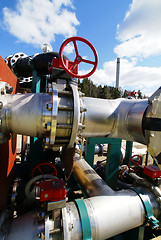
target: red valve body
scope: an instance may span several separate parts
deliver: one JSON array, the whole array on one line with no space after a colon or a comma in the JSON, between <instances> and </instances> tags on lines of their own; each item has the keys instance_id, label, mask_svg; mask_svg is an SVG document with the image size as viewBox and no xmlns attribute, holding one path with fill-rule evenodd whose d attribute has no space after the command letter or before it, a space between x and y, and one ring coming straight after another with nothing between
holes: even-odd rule
<instances>
[{"instance_id":1,"label":"red valve body","mask_svg":"<svg viewBox=\"0 0 161 240\"><path fill-rule=\"evenodd\" d=\"M56 68L64 69L64 68L60 60L60 58L53 58L52 63L52 67L49 68L49 73L51 73L53 67ZM64 59L65 60L63 60L66 67L66 68L70 68L70 66L74 63L72 61ZM77 74L78 74L78 65L73 69L71 71L72 73Z\"/></svg>"},{"instance_id":2,"label":"red valve body","mask_svg":"<svg viewBox=\"0 0 161 240\"><path fill-rule=\"evenodd\" d=\"M65 182L63 180L59 179L51 179L39 183L38 185L40 188L40 202L49 201L55 201L53 202L59 201L65 199L66 195L67 195L66 186Z\"/></svg>"},{"instance_id":3,"label":"red valve body","mask_svg":"<svg viewBox=\"0 0 161 240\"><path fill-rule=\"evenodd\" d=\"M149 166L145 166L143 172L144 174L153 179L156 178L161 178L161 171L158 166L154 165L147 165Z\"/></svg>"}]
</instances>

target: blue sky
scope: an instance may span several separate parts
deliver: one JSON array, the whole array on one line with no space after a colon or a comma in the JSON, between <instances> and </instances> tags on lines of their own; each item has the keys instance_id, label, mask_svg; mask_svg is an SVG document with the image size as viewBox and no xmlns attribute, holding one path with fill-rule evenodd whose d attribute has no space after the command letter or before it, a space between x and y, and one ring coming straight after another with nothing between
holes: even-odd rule
<instances>
[{"instance_id":1,"label":"blue sky","mask_svg":"<svg viewBox=\"0 0 161 240\"><path fill-rule=\"evenodd\" d=\"M121 59L120 72L120 85L123 89L134 90L140 90L147 95L151 95L161 84L161 32L160 28L161 24L161 1L157 0L153 1L149 0L50 0L0 0L0 55L4 58L9 55L12 55L18 52L23 52L29 56L41 51L41 44L47 42L51 44L54 51L58 51L63 41L67 38L73 36L80 36L86 38L93 44L97 51L99 58L98 70L89 78L96 84L115 86L116 66L116 59L119 55ZM90 53L84 48L80 46L81 55L90 58ZM87 66L84 65L79 69L82 74L88 72ZM72 59L73 53L69 53L69 48L65 55Z\"/></svg>"}]
</instances>

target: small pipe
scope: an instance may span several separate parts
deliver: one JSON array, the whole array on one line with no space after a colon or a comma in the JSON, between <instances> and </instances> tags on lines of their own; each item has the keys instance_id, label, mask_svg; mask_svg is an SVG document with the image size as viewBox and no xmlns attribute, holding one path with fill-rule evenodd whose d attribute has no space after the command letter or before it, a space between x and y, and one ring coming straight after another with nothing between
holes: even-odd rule
<instances>
[{"instance_id":1,"label":"small pipe","mask_svg":"<svg viewBox=\"0 0 161 240\"><path fill-rule=\"evenodd\" d=\"M114 192L104 181L85 160L81 159L79 161L79 157L77 156L76 155L73 167L73 173L81 187L86 196L89 197L104 195L113 195L114 193Z\"/></svg>"}]
</instances>

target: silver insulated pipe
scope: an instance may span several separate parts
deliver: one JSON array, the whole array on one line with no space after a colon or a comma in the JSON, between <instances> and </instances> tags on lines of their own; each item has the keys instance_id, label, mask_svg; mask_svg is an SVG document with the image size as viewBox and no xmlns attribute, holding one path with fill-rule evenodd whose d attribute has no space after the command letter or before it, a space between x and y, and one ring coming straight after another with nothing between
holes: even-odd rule
<instances>
[{"instance_id":1,"label":"silver insulated pipe","mask_svg":"<svg viewBox=\"0 0 161 240\"><path fill-rule=\"evenodd\" d=\"M63 146L68 147L72 147L77 136L90 137L98 137L119 138L131 141L136 141L148 145L148 150L152 156L158 156L161 152L161 148L159 144L160 132L160 118L159 111L161 103L161 99L160 96L150 101L146 100L131 100L122 98L113 100L84 97L83 98L76 85L72 83L68 84L64 83L60 84L53 83L48 89L47 93L21 94L12 95L8 94L0 95L0 144L8 140L7 136L12 132L35 137L44 137L44 145L51 148Z\"/></svg>"},{"instance_id":2,"label":"silver insulated pipe","mask_svg":"<svg viewBox=\"0 0 161 240\"><path fill-rule=\"evenodd\" d=\"M74 164L73 172L83 190L89 198L68 203L66 207L62 209L62 214L64 234L64 239L67 240L71 239L74 240L81 240L83 236L84 227L82 221L82 216L81 212L86 212L86 217L89 220L89 224L91 239L100 240L104 240L121 233L140 226L144 224L146 220L146 211L143 203L141 199L138 194L134 191L129 189L130 190L113 191L98 175L89 165L85 160L81 159L82 160L76 159L76 162ZM144 192L146 197L150 203L152 208L153 213L157 218L160 213L159 206L154 196L151 192L144 189ZM88 224L87 219L86 218L85 224Z\"/></svg>"},{"instance_id":3,"label":"silver insulated pipe","mask_svg":"<svg viewBox=\"0 0 161 240\"><path fill-rule=\"evenodd\" d=\"M120 138L131 141L137 141L144 144L146 143L142 127L143 118L145 111L148 106L148 100L130 100L121 98L113 100L102 99L83 97L82 100L83 104L87 109L84 122L85 127L82 131L82 136L87 137L101 137Z\"/></svg>"},{"instance_id":4,"label":"silver insulated pipe","mask_svg":"<svg viewBox=\"0 0 161 240\"><path fill-rule=\"evenodd\" d=\"M142 128L143 117L148 104L148 100L134 100L120 99L112 100L92 98L82 97L80 98L76 86L71 85L70 91L64 90L58 92L56 84L53 87L48 89L48 93L22 94L8 95L10 94L0 95L0 100L1 104L0 115L1 123L0 128L1 136L11 132L37 137L46 137L46 143L53 146L55 144L60 146L67 145L71 147L75 141L77 134L86 137L108 137L121 138L126 140L135 141L142 143L146 143Z\"/></svg>"}]
</instances>

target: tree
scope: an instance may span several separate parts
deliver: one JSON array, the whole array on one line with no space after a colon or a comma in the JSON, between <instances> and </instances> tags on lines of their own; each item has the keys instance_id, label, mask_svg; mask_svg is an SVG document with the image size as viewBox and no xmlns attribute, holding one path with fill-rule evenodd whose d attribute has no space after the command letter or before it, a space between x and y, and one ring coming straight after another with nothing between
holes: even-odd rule
<instances>
[{"instance_id":1,"label":"tree","mask_svg":"<svg viewBox=\"0 0 161 240\"><path fill-rule=\"evenodd\" d=\"M80 82L80 87L82 92L85 93L85 96L90 97L97 97L97 88L90 79L86 78L84 79L83 80L81 84Z\"/></svg>"},{"instance_id":2,"label":"tree","mask_svg":"<svg viewBox=\"0 0 161 240\"><path fill-rule=\"evenodd\" d=\"M143 98L142 93L139 89L138 91L138 98L141 99Z\"/></svg>"}]
</instances>

